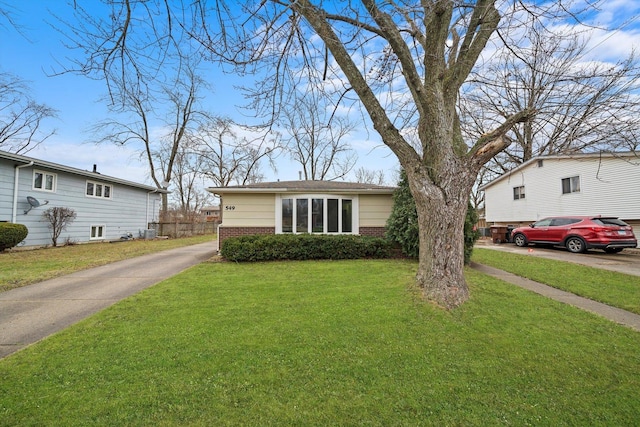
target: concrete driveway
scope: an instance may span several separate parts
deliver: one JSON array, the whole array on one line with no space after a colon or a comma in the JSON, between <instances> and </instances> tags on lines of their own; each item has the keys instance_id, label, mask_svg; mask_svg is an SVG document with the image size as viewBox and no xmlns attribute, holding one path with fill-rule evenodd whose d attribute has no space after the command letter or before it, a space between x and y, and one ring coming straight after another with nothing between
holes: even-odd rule
<instances>
[{"instance_id":1,"label":"concrete driveway","mask_svg":"<svg viewBox=\"0 0 640 427\"><path fill-rule=\"evenodd\" d=\"M507 252L553 259L580 264L602 269L619 272L631 275L640 276L640 249L625 249L621 252L617 254L607 254L602 251L595 250L591 250L583 254L574 254L569 252L563 248L556 248L530 245L526 247L518 247L512 243L495 244L490 241L479 241L477 247L502 251Z\"/></svg>"},{"instance_id":2,"label":"concrete driveway","mask_svg":"<svg viewBox=\"0 0 640 427\"><path fill-rule=\"evenodd\" d=\"M216 241L169 250L129 259L102 266L81 271L68 275L0 293L0 359L85 318L94 313L188 268L212 257L217 252Z\"/></svg>"}]
</instances>

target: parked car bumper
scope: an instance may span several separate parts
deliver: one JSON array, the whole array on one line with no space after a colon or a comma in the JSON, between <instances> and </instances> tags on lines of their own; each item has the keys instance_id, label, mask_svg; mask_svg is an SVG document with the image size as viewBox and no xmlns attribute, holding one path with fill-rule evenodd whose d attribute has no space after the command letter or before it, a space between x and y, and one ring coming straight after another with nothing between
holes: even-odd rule
<instances>
[{"instance_id":1,"label":"parked car bumper","mask_svg":"<svg viewBox=\"0 0 640 427\"><path fill-rule=\"evenodd\" d=\"M604 249L627 248L637 248L637 240L625 240L623 241L596 242L587 242L587 249Z\"/></svg>"}]
</instances>

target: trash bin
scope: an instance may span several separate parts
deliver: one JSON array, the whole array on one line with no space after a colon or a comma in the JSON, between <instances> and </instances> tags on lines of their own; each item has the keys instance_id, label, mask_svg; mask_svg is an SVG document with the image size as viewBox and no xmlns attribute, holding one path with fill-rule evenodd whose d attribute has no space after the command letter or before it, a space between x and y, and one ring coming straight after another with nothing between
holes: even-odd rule
<instances>
[{"instance_id":1,"label":"trash bin","mask_svg":"<svg viewBox=\"0 0 640 427\"><path fill-rule=\"evenodd\" d=\"M507 242L507 238L508 228L505 226L490 226L491 230L492 242L495 243L500 243Z\"/></svg>"},{"instance_id":2,"label":"trash bin","mask_svg":"<svg viewBox=\"0 0 640 427\"><path fill-rule=\"evenodd\" d=\"M507 242L511 243L513 241L512 238L512 234L513 230L517 227L511 226L507 226L506 241Z\"/></svg>"}]
</instances>

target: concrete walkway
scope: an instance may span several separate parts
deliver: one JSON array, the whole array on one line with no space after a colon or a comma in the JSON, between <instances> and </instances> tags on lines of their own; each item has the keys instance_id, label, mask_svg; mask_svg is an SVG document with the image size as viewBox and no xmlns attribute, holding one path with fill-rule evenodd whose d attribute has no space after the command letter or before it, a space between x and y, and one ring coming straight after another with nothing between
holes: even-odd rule
<instances>
[{"instance_id":1,"label":"concrete walkway","mask_svg":"<svg viewBox=\"0 0 640 427\"><path fill-rule=\"evenodd\" d=\"M189 246L146 255L117 262L0 293L0 358L4 357L81 320L123 299L212 257L217 251L216 242L211 242Z\"/></svg>"},{"instance_id":2,"label":"concrete walkway","mask_svg":"<svg viewBox=\"0 0 640 427\"><path fill-rule=\"evenodd\" d=\"M620 309L566 292L498 269L484 265L471 262L471 267L483 273L542 295L555 300L578 307L585 310L599 315L617 323L628 326L640 332L640 315Z\"/></svg>"}]
</instances>

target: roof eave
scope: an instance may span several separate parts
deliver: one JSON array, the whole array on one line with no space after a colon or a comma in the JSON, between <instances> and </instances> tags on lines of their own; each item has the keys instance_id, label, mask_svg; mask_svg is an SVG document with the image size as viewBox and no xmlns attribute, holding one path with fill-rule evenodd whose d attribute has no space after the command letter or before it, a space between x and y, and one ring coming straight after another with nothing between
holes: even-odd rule
<instances>
[{"instance_id":1,"label":"roof eave","mask_svg":"<svg viewBox=\"0 0 640 427\"><path fill-rule=\"evenodd\" d=\"M208 187L207 191L214 194L219 194L242 193L246 194L253 193L293 193L316 194L324 194L328 193L335 194L393 194L394 189L366 189L362 188L346 189L333 189L329 187L321 189L297 188L245 188L217 187Z\"/></svg>"}]
</instances>

